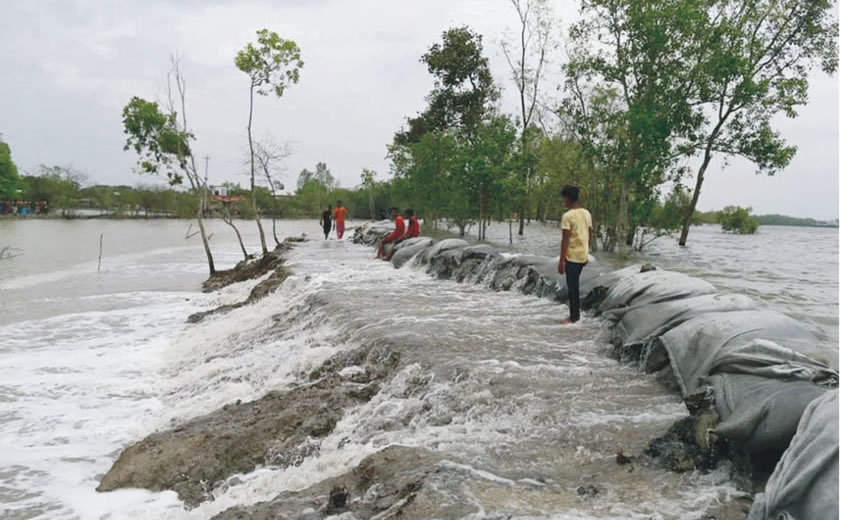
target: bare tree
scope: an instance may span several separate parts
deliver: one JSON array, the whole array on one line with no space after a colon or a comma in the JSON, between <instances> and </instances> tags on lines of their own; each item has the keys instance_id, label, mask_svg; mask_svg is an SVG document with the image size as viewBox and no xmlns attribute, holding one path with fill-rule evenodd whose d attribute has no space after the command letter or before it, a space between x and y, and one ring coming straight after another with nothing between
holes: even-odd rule
<instances>
[{"instance_id":1,"label":"bare tree","mask_svg":"<svg viewBox=\"0 0 844 520\"><path fill-rule=\"evenodd\" d=\"M197 169L193 153L189 150L181 150L179 162L192 188L199 196L199 208L197 214L197 219L204 248L208 261L210 273L214 275L215 271L213 258L203 220L207 205L207 184L201 179ZM181 115L181 126L180 131L191 136L186 113L186 82L181 70L181 57L171 54L170 56L171 68L167 75L166 90L167 97L166 105L170 113Z\"/></svg>"},{"instance_id":2,"label":"bare tree","mask_svg":"<svg viewBox=\"0 0 844 520\"><path fill-rule=\"evenodd\" d=\"M292 154L289 143L280 143L273 141L271 137L266 137L254 143L252 154L255 162L258 166L271 193L273 200L272 230L275 243L279 246L280 242L277 235L276 222L279 212L278 199L280 191L284 190L284 184L279 180L286 168L284 160Z\"/></svg>"},{"instance_id":3,"label":"bare tree","mask_svg":"<svg viewBox=\"0 0 844 520\"><path fill-rule=\"evenodd\" d=\"M541 79L549 50L553 43L551 36L551 13L547 0L511 0L519 19L519 37L516 49L511 49L506 41L502 41L502 49L511 71L512 77L519 93L521 130L520 151L522 163L521 195L519 205L519 235L523 235L528 192L534 167L528 153L528 130L535 117Z\"/></svg>"}]
</instances>

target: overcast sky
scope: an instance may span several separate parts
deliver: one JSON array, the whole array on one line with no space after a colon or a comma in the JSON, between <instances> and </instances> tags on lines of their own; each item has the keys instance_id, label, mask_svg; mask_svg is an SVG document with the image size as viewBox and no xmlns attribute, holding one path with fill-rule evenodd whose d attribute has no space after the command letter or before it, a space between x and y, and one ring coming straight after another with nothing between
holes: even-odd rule
<instances>
[{"instance_id":1,"label":"overcast sky","mask_svg":"<svg viewBox=\"0 0 844 520\"><path fill-rule=\"evenodd\" d=\"M133 173L135 154L123 151L121 109L133 95L155 99L162 97L162 86L170 52L183 53L188 86L188 117L198 139L194 147L197 155L210 155L210 183L230 180L248 184L243 169L248 103L248 78L232 64L236 51L255 37L255 30L265 27L299 43L306 63L299 84L290 88L282 99L258 99L255 116L255 135L289 142L294 153L288 160L285 184L293 188L299 170L324 160L344 187L357 185L362 167L375 169L383 180L389 173L385 147L405 119L422 109L432 81L418 58L450 26L466 24L484 35L486 48L496 80L509 88L507 69L499 44L516 25L510 0L342 0L209 1L201 0L3 0L0 16L0 132L11 147L14 161L26 172L41 164L71 165L87 173L92 183L131 184L154 181ZM812 74L811 99L796 120L778 119L777 126L800 151L788 169L772 178L755 175L751 165L735 160L724 168L711 168L701 199L701 210L718 209L729 204L752 205L756 213L781 213L826 219L838 217L838 78ZM565 22L575 16L574 0L555 2L558 16ZM502 100L502 110L513 113L517 105L511 89ZM561 50L555 59L554 70L561 61Z\"/></svg>"}]
</instances>

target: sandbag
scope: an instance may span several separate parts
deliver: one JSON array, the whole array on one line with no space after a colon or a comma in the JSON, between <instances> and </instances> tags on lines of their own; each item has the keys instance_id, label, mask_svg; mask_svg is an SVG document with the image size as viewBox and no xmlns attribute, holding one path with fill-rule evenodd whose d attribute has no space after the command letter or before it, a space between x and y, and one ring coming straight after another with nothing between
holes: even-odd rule
<instances>
[{"instance_id":1,"label":"sandbag","mask_svg":"<svg viewBox=\"0 0 844 520\"><path fill-rule=\"evenodd\" d=\"M740 448L752 454L761 453L778 458L787 448L797 429L800 418L809 403L830 390L806 381L785 381L752 375L736 374L716 374L705 379L704 386L712 388L715 407L721 422L714 428L714 433L719 437L727 439Z\"/></svg>"},{"instance_id":2,"label":"sandbag","mask_svg":"<svg viewBox=\"0 0 844 520\"><path fill-rule=\"evenodd\" d=\"M702 295L715 293L715 288L709 282L677 272L654 270L655 271L642 272L621 278L610 288L604 300L598 309L602 313L606 311L623 307L649 303L656 303Z\"/></svg>"},{"instance_id":3,"label":"sandbag","mask_svg":"<svg viewBox=\"0 0 844 520\"><path fill-rule=\"evenodd\" d=\"M727 295L705 295L651 304L644 304L607 311L602 316L612 324L611 333L611 342L618 347L629 349L637 349L647 345L657 337L699 315L712 312L726 312L753 309L756 305L752 299L743 295L729 294Z\"/></svg>"},{"instance_id":4,"label":"sandbag","mask_svg":"<svg viewBox=\"0 0 844 520\"><path fill-rule=\"evenodd\" d=\"M839 390L830 390L811 402L804 412L794 436L767 483L764 492L756 496L747 520L833 520L839 518L839 477L838 459L839 455Z\"/></svg>"},{"instance_id":5,"label":"sandbag","mask_svg":"<svg viewBox=\"0 0 844 520\"><path fill-rule=\"evenodd\" d=\"M444 251L460 247L466 247L470 244L464 240L460 239L445 239L434 244L420 259L424 263L428 263L430 259Z\"/></svg>"},{"instance_id":6,"label":"sandbag","mask_svg":"<svg viewBox=\"0 0 844 520\"><path fill-rule=\"evenodd\" d=\"M581 294L581 307L585 310L594 309L600 306L606 297L609 289L622 279L640 273L642 269L642 265L635 265L607 272L602 271L596 272L594 276L589 276L589 272L595 268L590 261L584 269L581 278L580 290Z\"/></svg>"},{"instance_id":7,"label":"sandbag","mask_svg":"<svg viewBox=\"0 0 844 520\"><path fill-rule=\"evenodd\" d=\"M477 245L469 246L463 249L461 260L462 261L470 259L485 259L490 256L500 255L499 250L487 244L479 244Z\"/></svg>"},{"instance_id":8,"label":"sandbag","mask_svg":"<svg viewBox=\"0 0 844 520\"><path fill-rule=\"evenodd\" d=\"M837 384L837 372L825 363L816 359L824 354L818 347L816 338L796 320L775 311L763 310L707 313L689 320L659 337L645 355L644 367L647 372L659 370L667 357L683 394L687 395L697 389L705 376L719 372L754 374L783 380L796 379Z\"/></svg>"},{"instance_id":9,"label":"sandbag","mask_svg":"<svg viewBox=\"0 0 844 520\"><path fill-rule=\"evenodd\" d=\"M393 266L397 268L401 267L410 260L417 254L432 246L433 242L430 238L426 238L420 237L421 240L419 240L411 245L406 245L398 250L391 259Z\"/></svg>"}]
</instances>

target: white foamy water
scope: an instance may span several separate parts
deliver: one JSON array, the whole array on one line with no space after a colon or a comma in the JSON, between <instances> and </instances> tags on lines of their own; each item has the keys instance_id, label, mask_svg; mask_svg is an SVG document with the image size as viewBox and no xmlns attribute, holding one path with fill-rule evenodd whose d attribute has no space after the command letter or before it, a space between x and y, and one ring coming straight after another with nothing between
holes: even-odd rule
<instances>
[{"instance_id":1,"label":"white foamy water","mask_svg":"<svg viewBox=\"0 0 844 520\"><path fill-rule=\"evenodd\" d=\"M232 506L268 500L284 490L297 490L352 469L366 456L390 444L422 447L443 455L446 472L430 485L452 490L458 499L477 505L473 519L499 513L524 518L699 518L701 512L737 494L727 469L678 475L641 467L634 474L614 463L616 450L635 454L685 412L680 400L648 378L608 358L595 320L565 330L557 325L564 309L550 302L513 293L495 293L478 286L435 280L421 272L372 261L373 251L345 242L315 240L299 246L288 255L292 275L279 290L260 302L191 326L184 322L189 314L245 298L254 282L239 284L209 295L197 291L205 273L204 256L197 242L184 240L186 222L0 221L0 241L23 249L24 255L0 266L0 463L0 518L207 518ZM383 343L401 354L401 364L373 400L349 410L313 454L296 467L260 469L233 478L214 489L215 499L188 512L173 492L130 490L100 493L93 491L122 449L152 432L209 412L239 399L246 401L305 380L310 371L336 353ZM214 226L218 268L230 267L240 258L226 226ZM595 483L607 491L598 502L585 500L574 491L578 485ZM282 233L289 236L318 229L314 222L283 222ZM96 242L101 232L105 237L103 272L96 274Z\"/></svg>"}]
</instances>

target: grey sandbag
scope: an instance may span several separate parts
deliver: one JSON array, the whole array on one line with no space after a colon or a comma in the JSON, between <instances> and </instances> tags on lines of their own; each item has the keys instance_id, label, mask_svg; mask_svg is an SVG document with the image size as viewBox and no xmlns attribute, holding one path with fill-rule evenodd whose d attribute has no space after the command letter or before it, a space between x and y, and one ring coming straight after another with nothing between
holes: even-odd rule
<instances>
[{"instance_id":1,"label":"grey sandbag","mask_svg":"<svg viewBox=\"0 0 844 520\"><path fill-rule=\"evenodd\" d=\"M421 239L410 245L406 245L398 250L391 259L393 266L397 268L401 267L410 260L417 254L423 251L432 245L433 241L429 238L424 238L420 237Z\"/></svg>"},{"instance_id":2,"label":"grey sandbag","mask_svg":"<svg viewBox=\"0 0 844 520\"><path fill-rule=\"evenodd\" d=\"M479 244L477 245L469 246L463 249L461 260L462 261L470 259L485 259L490 256L500 255L498 250L489 245L483 244Z\"/></svg>"},{"instance_id":3,"label":"grey sandbag","mask_svg":"<svg viewBox=\"0 0 844 520\"><path fill-rule=\"evenodd\" d=\"M678 272L655 270L654 271L642 272L621 278L611 287L599 308L600 313L610 310L628 306L649 303L657 303L665 301L715 293L715 288L708 282Z\"/></svg>"},{"instance_id":4,"label":"grey sandbag","mask_svg":"<svg viewBox=\"0 0 844 520\"><path fill-rule=\"evenodd\" d=\"M715 434L728 440L749 453L764 453L778 457L788 446L797 429L800 418L809 403L830 390L805 381L785 381L752 375L734 374L716 374L706 379L704 385L712 388L716 410L721 421L714 429Z\"/></svg>"},{"instance_id":5,"label":"grey sandbag","mask_svg":"<svg viewBox=\"0 0 844 520\"><path fill-rule=\"evenodd\" d=\"M747 520L833 520L839 518L839 434L838 430L839 416L839 390L830 390L810 403L803 414L794 436L767 483L764 492L756 496L751 510L747 516Z\"/></svg>"},{"instance_id":6,"label":"grey sandbag","mask_svg":"<svg viewBox=\"0 0 844 520\"><path fill-rule=\"evenodd\" d=\"M634 265L620 269L607 272L596 273L595 276L585 276L582 272L580 288L582 308L585 310L597 308L604 300L610 288L624 278L640 273L642 265ZM591 262L583 269L584 273L591 269ZM564 297L567 298L567 291Z\"/></svg>"},{"instance_id":7,"label":"grey sandbag","mask_svg":"<svg viewBox=\"0 0 844 520\"><path fill-rule=\"evenodd\" d=\"M445 239L434 244L421 258L422 263L428 263L430 259L444 251L460 247L466 247L470 244L464 240L460 239Z\"/></svg>"},{"instance_id":8,"label":"grey sandbag","mask_svg":"<svg viewBox=\"0 0 844 520\"><path fill-rule=\"evenodd\" d=\"M824 355L817 345L817 339L796 320L775 311L762 310L706 313L689 320L658 338L648 350L644 360L645 372L659 371L662 357L667 356L683 394L687 395L697 389L705 376L719 372L754 374L783 380L800 379L818 382L827 381L837 384L837 372L816 359Z\"/></svg>"},{"instance_id":9,"label":"grey sandbag","mask_svg":"<svg viewBox=\"0 0 844 520\"><path fill-rule=\"evenodd\" d=\"M694 297L651 304L644 304L607 311L602 316L612 323L612 343L627 348L646 345L662 334L701 314L712 312L724 312L753 309L756 305L752 299L746 296L737 294L719 295L708 294Z\"/></svg>"}]
</instances>

